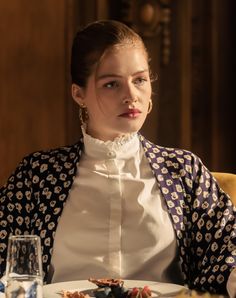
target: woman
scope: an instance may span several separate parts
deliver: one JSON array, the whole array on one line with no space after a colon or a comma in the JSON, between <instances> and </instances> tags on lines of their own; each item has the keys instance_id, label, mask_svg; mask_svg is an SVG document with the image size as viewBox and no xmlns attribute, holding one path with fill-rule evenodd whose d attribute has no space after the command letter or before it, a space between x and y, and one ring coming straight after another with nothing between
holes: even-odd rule
<instances>
[{"instance_id":1,"label":"woman","mask_svg":"<svg viewBox=\"0 0 236 298\"><path fill-rule=\"evenodd\" d=\"M109 276L130 279L141 279L188 284L189 288L216 293L226 293L226 285L229 277L236 265L235 226L235 210L229 198L219 187L209 171L204 166L197 156L188 151L161 147L153 144L140 135L139 131L152 107L152 92L148 53L140 37L125 25L115 21L99 21L89 25L77 33L73 43L71 64L72 84L72 97L79 105L83 136L79 142L74 145L44 152L37 152L25 157L7 183L0 191L1 205L1 269L3 274L5 267L7 240L10 234L32 233L40 235L42 241L44 280L50 282Z\"/></svg>"}]
</instances>

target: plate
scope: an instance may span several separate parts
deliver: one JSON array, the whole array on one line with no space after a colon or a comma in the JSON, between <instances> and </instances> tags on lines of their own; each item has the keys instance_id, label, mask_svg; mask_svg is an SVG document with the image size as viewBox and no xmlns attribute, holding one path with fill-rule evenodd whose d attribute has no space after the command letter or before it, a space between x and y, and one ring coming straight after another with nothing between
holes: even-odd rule
<instances>
[{"instance_id":1,"label":"plate","mask_svg":"<svg viewBox=\"0 0 236 298\"><path fill-rule=\"evenodd\" d=\"M183 289L185 289L185 287L180 285L169 283L162 283L153 281L131 280L124 280L124 286L129 288L138 287L143 287L147 285L151 289L153 294L153 298L160 296L167 297L172 297L179 291ZM46 285L43 288L43 297L46 298L57 298L61 297L60 292L63 290L69 290L76 291L74 290L83 291L88 291L97 288L97 286L87 280L81 280L79 281L74 281L57 283Z\"/></svg>"}]
</instances>

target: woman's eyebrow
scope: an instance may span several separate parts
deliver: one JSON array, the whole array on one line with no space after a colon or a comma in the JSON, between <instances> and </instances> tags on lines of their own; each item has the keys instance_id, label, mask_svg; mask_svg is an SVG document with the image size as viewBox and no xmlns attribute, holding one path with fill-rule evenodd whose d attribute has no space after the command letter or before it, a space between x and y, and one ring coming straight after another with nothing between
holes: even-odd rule
<instances>
[{"instance_id":1,"label":"woman's eyebrow","mask_svg":"<svg viewBox=\"0 0 236 298\"><path fill-rule=\"evenodd\" d=\"M144 73L148 72L149 74L149 69L143 69L145 70L141 70L134 73L131 75L133 76Z\"/></svg>"},{"instance_id":2,"label":"woman's eyebrow","mask_svg":"<svg viewBox=\"0 0 236 298\"><path fill-rule=\"evenodd\" d=\"M106 74L100 75L97 77L97 81L98 80L114 77L115 78L121 78L122 76L123 75L114 74L110 73L112 74Z\"/></svg>"},{"instance_id":3,"label":"woman's eyebrow","mask_svg":"<svg viewBox=\"0 0 236 298\"><path fill-rule=\"evenodd\" d=\"M108 73L107 74L103 74L98 76L97 79L98 80L100 80L108 78L122 78L123 76L118 74ZM140 70L132 74L131 76L133 76L147 72L149 72L149 70L147 69L142 69L144 70Z\"/></svg>"}]
</instances>

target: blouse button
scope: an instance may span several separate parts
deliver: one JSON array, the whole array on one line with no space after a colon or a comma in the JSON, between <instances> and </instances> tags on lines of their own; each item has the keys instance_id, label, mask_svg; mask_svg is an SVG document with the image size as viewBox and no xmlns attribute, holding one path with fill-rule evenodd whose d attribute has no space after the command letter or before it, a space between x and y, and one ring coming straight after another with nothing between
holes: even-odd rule
<instances>
[{"instance_id":1,"label":"blouse button","mask_svg":"<svg viewBox=\"0 0 236 298\"><path fill-rule=\"evenodd\" d=\"M111 151L106 154L110 157L116 157L116 153L113 151Z\"/></svg>"}]
</instances>

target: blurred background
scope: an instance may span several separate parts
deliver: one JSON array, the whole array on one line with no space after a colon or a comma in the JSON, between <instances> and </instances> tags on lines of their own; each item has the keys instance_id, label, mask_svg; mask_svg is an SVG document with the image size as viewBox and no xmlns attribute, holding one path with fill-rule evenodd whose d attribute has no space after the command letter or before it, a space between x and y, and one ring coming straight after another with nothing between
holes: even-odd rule
<instances>
[{"instance_id":1,"label":"blurred background","mask_svg":"<svg viewBox=\"0 0 236 298\"><path fill-rule=\"evenodd\" d=\"M70 95L70 53L73 36L79 27L98 19L114 19L122 21L138 31L143 38L151 57L152 72L157 75L158 80L154 82L153 87L155 93L153 97L154 107L141 132L149 139L159 145L189 149L198 155L210 170L236 173L236 135L235 131L236 97L236 42L235 25L236 0L230 0L125 0L10 0L0 0L0 162L0 185L4 183L23 156L37 150L47 149L76 142L80 134L80 126L77 108Z\"/></svg>"}]
</instances>

